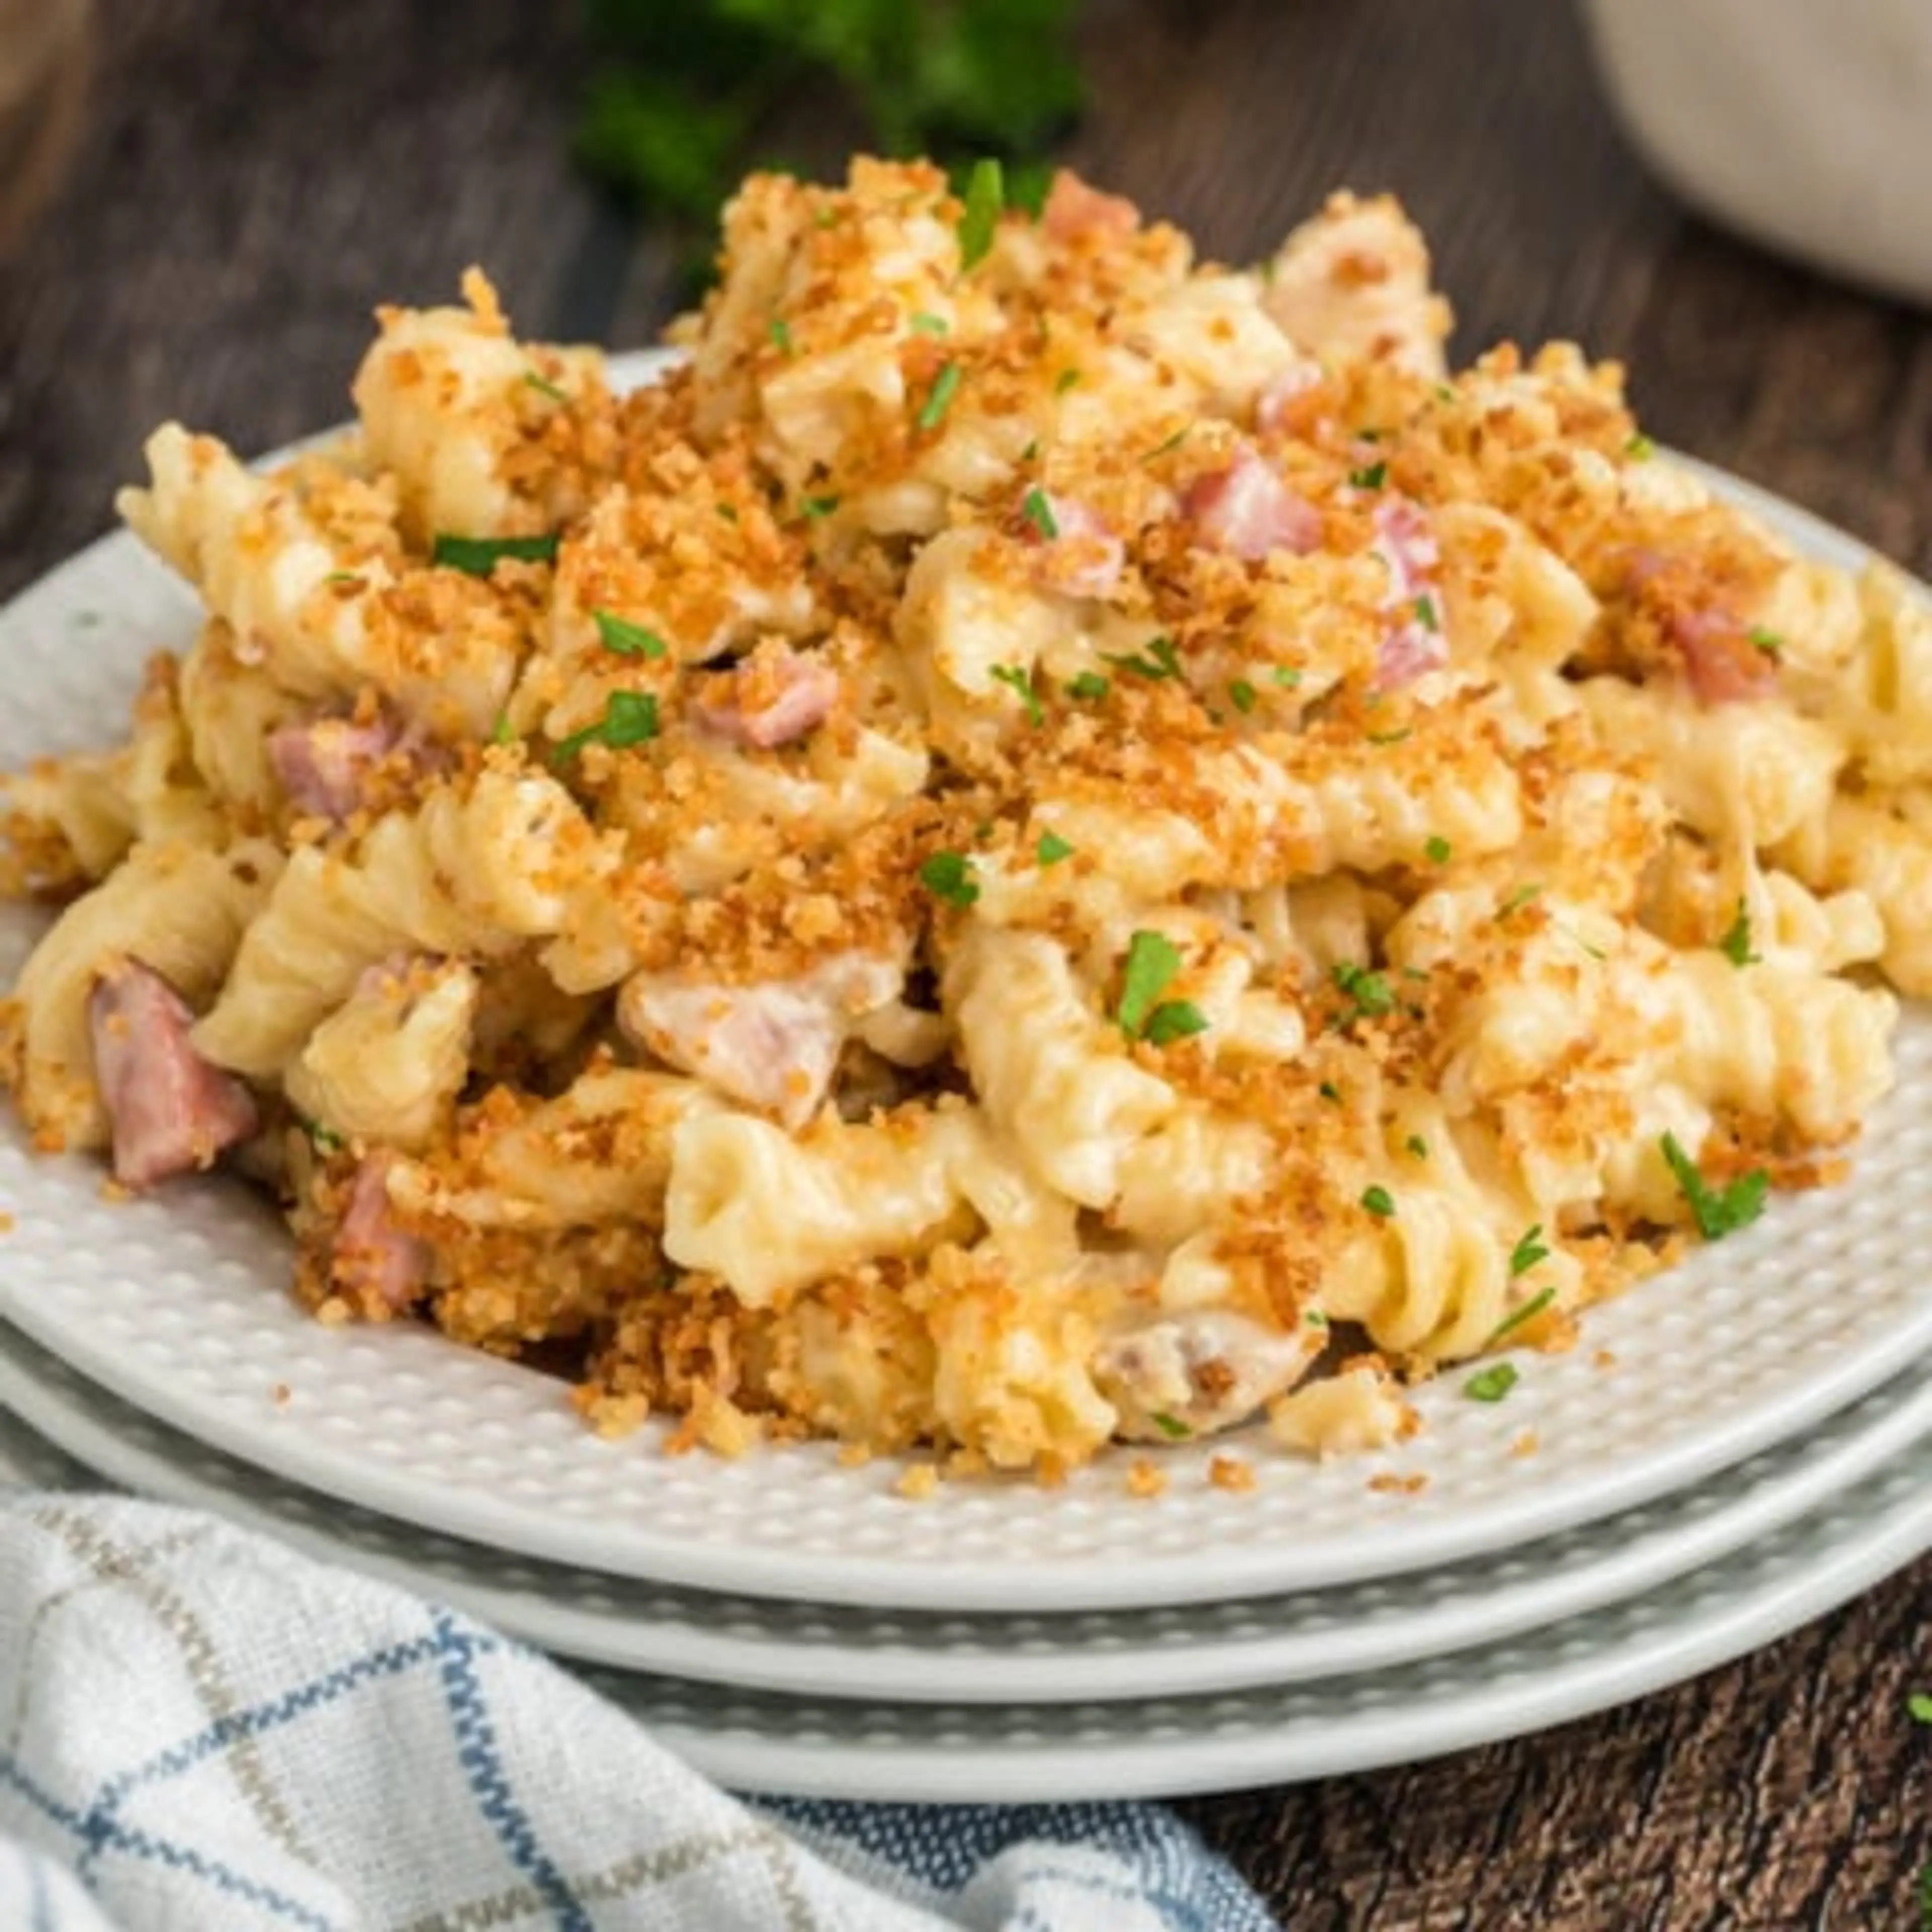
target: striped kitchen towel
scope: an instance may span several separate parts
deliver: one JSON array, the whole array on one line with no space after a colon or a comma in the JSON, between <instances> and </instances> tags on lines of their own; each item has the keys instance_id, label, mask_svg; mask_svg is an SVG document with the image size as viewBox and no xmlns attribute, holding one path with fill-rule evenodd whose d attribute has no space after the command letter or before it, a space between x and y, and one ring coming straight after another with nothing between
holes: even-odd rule
<instances>
[{"instance_id":1,"label":"striped kitchen towel","mask_svg":"<svg viewBox=\"0 0 1932 1932\"><path fill-rule=\"evenodd\" d=\"M538 1654L464 1617L201 1514L94 1492L14 1488L0 1495L0 1928L13 1932L250 1932L283 1926L316 1932L468 1932L470 1928L691 1928L691 1932L916 1932L946 1926L1043 1932L1264 1932L1272 1922L1254 1896L1174 1816L1147 1804L936 1808L779 1802L754 1808L718 1790L654 1742L646 1727Z\"/></svg>"}]
</instances>

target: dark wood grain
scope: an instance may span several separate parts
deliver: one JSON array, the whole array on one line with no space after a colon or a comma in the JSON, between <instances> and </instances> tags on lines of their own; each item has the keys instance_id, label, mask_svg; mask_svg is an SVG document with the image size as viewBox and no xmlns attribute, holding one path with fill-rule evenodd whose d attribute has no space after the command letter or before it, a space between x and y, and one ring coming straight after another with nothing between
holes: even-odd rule
<instances>
[{"instance_id":1,"label":"dark wood grain","mask_svg":"<svg viewBox=\"0 0 1932 1932\"><path fill-rule=\"evenodd\" d=\"M328 7L234 7L212 0L104 0L99 71L82 146L65 190L0 275L0 592L22 584L102 528L148 428L170 414L260 448L338 416L373 302L446 296L466 262L484 262L526 328L644 340L662 320L675 284L674 250L628 234L569 169L566 140L579 59L562 8L518 0L334 0ZM1396 190L1424 222L1461 320L1459 346L1562 334L1632 364L1635 394L1655 434L1789 494L1922 569L1932 565L1932 328L1925 318L1772 260L1683 213L1646 178L1606 116L1571 10L1546 0L1094 0L1084 38L1094 98L1069 157L1232 260L1256 256L1334 184ZM1922 1562L1850 1606L1748 1660L1622 1710L1518 1742L1376 1775L1190 1802L1183 1808L1300 1932L1424 1932L1528 1927L1625 1932L1916 1928L1916 1874L1932 1856L1932 1734L1906 1718L1907 1692L1932 1686L1932 1563Z\"/></svg>"}]
</instances>

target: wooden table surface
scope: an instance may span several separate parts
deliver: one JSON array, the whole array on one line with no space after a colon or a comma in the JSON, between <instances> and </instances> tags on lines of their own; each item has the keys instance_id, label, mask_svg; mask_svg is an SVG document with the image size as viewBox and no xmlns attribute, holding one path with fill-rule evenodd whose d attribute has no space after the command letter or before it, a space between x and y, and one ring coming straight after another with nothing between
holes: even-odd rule
<instances>
[{"instance_id":1,"label":"wooden table surface","mask_svg":"<svg viewBox=\"0 0 1932 1932\"><path fill-rule=\"evenodd\" d=\"M638 344L664 319L668 261L572 173L566 147L581 64L565 7L536 0L334 0L328 6L233 7L215 0L100 0L100 64L81 147L62 193L0 272L0 594L9 592L109 526L111 489L134 473L143 432L169 415L259 448L339 417L374 302L448 297L464 264L484 262L524 330ZM1100 0L1087 19L1092 108L1066 157L1232 260L1256 256L1332 184L1394 188L1425 224L1468 351L1498 337L1570 336L1632 364L1636 401L1654 434L1790 495L1922 571L1932 563L1932 320L1778 264L1682 213L1641 172L1598 99L1579 24L1563 0ZM1932 1858L1932 1732L1908 1720L1907 1692L1932 1688L1932 1561L1924 1561L1856 1604L1731 1667L1587 1722L1414 1768L1186 1803L1183 1809L1299 1932L1450 1928L1918 1928L1919 1869Z\"/></svg>"}]
</instances>

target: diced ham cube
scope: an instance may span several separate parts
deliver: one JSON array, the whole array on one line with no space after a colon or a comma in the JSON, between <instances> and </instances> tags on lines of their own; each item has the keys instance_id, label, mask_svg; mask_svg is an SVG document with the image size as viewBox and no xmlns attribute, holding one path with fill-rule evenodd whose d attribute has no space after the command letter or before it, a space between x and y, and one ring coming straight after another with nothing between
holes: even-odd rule
<instances>
[{"instance_id":1,"label":"diced ham cube","mask_svg":"<svg viewBox=\"0 0 1932 1932\"><path fill-rule=\"evenodd\" d=\"M292 802L303 813L340 824L362 804L370 774L398 748L401 734L395 722L386 718L367 723L338 716L281 726L269 735L269 761Z\"/></svg>"},{"instance_id":2,"label":"diced ham cube","mask_svg":"<svg viewBox=\"0 0 1932 1932\"><path fill-rule=\"evenodd\" d=\"M1433 574L1440 560L1439 548L1422 509L1405 496L1390 496L1378 502L1372 515L1376 533L1372 548L1389 572L1390 587L1383 605L1390 620L1378 650L1374 683L1378 691L1394 691L1444 665L1449 658L1440 599Z\"/></svg>"},{"instance_id":3,"label":"diced ham cube","mask_svg":"<svg viewBox=\"0 0 1932 1932\"><path fill-rule=\"evenodd\" d=\"M1304 555L1320 546L1323 525L1319 512L1284 483L1264 459L1251 449L1244 449L1227 468L1198 477L1186 488L1181 510L1205 544L1246 561L1258 561L1278 550Z\"/></svg>"},{"instance_id":4,"label":"diced ham cube","mask_svg":"<svg viewBox=\"0 0 1932 1932\"><path fill-rule=\"evenodd\" d=\"M388 1191L388 1174L397 1157L392 1151L382 1150L364 1158L357 1170L330 1258L331 1280L337 1289L364 1306L400 1312L418 1297L427 1282L430 1253L425 1243L398 1226L394 1218Z\"/></svg>"},{"instance_id":5,"label":"diced ham cube","mask_svg":"<svg viewBox=\"0 0 1932 1932\"><path fill-rule=\"evenodd\" d=\"M1138 231L1142 218L1137 206L1128 200L1095 189L1070 170L1062 167L1055 172L1041 212L1041 226L1049 238L1057 242L1106 241L1124 238Z\"/></svg>"},{"instance_id":6,"label":"diced ham cube","mask_svg":"<svg viewBox=\"0 0 1932 1932\"><path fill-rule=\"evenodd\" d=\"M1117 590L1125 563L1125 545L1096 512L1077 500L1042 491L1041 498L1055 534L1051 538L1030 518L1024 524L1029 538L1040 547L1036 574L1048 588L1072 598L1105 598Z\"/></svg>"},{"instance_id":7,"label":"diced ham cube","mask_svg":"<svg viewBox=\"0 0 1932 1932\"><path fill-rule=\"evenodd\" d=\"M693 718L703 729L734 742L756 748L770 749L797 741L823 724L837 701L841 687L837 670L824 658L785 648L757 653L712 683L722 694L700 698L692 706Z\"/></svg>"},{"instance_id":8,"label":"diced ham cube","mask_svg":"<svg viewBox=\"0 0 1932 1932\"><path fill-rule=\"evenodd\" d=\"M1767 695L1777 683L1777 667L1773 656L1751 642L1746 628L1724 616L1690 611L1673 612L1666 629L1682 654L1687 680L1699 704L1708 707L1722 703L1757 699Z\"/></svg>"},{"instance_id":9,"label":"diced ham cube","mask_svg":"<svg viewBox=\"0 0 1932 1932\"><path fill-rule=\"evenodd\" d=\"M254 1132L258 1118L254 1101L242 1082L202 1058L188 1037L196 1016L182 996L164 978L137 960L128 958L104 971L91 991L88 1010L97 1085L111 1125L113 1172L117 1180L130 1188L144 1189L178 1174L207 1168L224 1152Z\"/></svg>"}]
</instances>

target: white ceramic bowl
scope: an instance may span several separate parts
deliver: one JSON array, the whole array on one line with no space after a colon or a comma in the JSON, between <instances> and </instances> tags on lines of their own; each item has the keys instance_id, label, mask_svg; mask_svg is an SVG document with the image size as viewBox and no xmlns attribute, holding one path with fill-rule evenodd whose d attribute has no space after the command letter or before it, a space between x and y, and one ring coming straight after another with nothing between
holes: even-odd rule
<instances>
[{"instance_id":1,"label":"white ceramic bowl","mask_svg":"<svg viewBox=\"0 0 1932 1932\"><path fill-rule=\"evenodd\" d=\"M1630 136L1660 176L1691 205L1762 242L1819 267L1922 302L1932 302L1932 0L1586 0L1593 38L1611 97Z\"/></svg>"}]
</instances>

